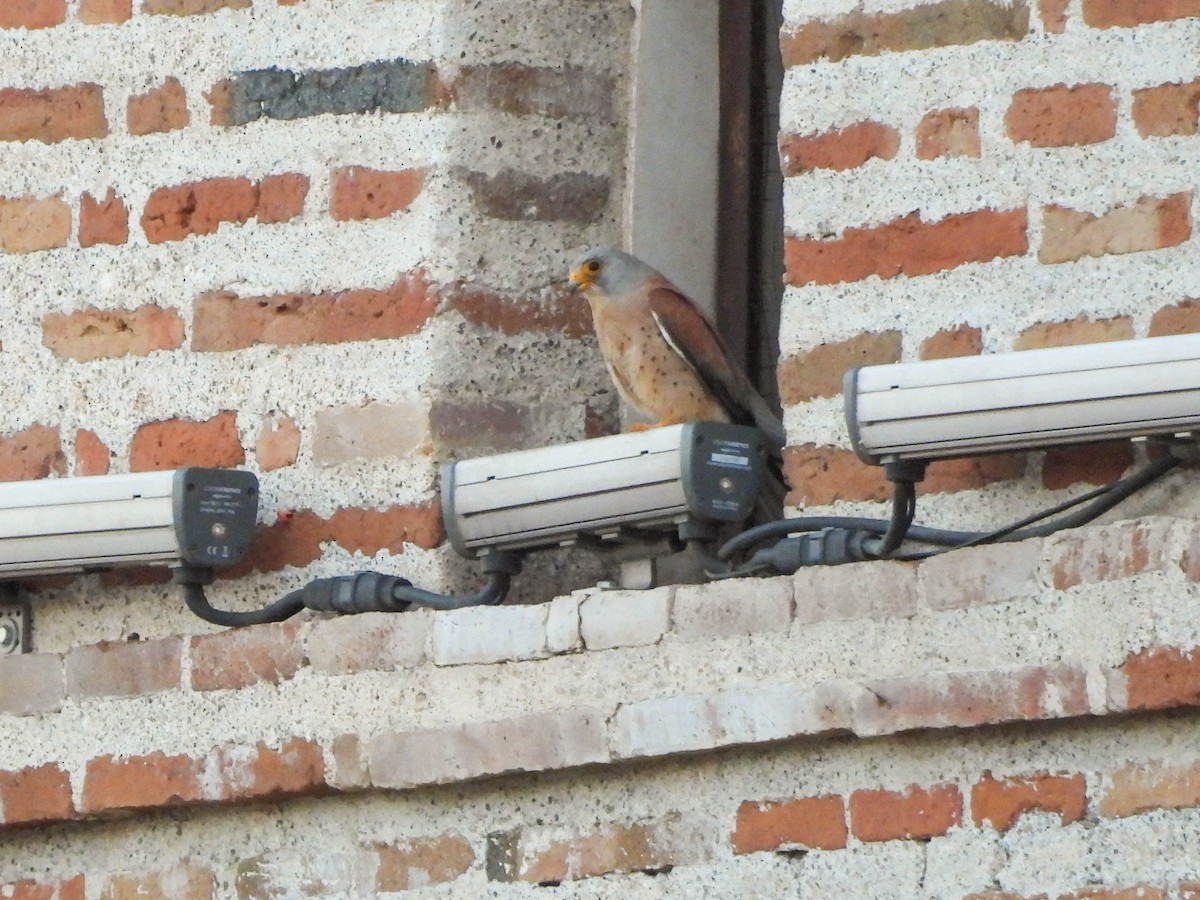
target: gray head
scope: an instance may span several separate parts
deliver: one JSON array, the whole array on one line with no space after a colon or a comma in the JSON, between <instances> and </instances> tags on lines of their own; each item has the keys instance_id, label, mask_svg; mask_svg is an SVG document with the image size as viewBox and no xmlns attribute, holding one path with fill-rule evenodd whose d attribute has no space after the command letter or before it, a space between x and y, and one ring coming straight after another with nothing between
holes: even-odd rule
<instances>
[{"instance_id":1,"label":"gray head","mask_svg":"<svg viewBox=\"0 0 1200 900\"><path fill-rule=\"evenodd\" d=\"M639 286L648 278L659 275L657 271L639 259L622 251L607 247L598 247L589 250L579 256L571 268L570 280L574 290L586 290L594 286L606 295L619 296L627 294Z\"/></svg>"}]
</instances>

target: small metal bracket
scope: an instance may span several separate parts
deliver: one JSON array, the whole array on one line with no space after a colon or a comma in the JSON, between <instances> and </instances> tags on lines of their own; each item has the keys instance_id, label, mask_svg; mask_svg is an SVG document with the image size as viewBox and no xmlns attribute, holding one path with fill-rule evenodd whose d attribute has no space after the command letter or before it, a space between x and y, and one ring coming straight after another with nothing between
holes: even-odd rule
<instances>
[{"instance_id":1,"label":"small metal bracket","mask_svg":"<svg viewBox=\"0 0 1200 900\"><path fill-rule=\"evenodd\" d=\"M0 657L31 652L31 641L32 611L29 601L25 599L17 585L3 582L0 586Z\"/></svg>"}]
</instances>

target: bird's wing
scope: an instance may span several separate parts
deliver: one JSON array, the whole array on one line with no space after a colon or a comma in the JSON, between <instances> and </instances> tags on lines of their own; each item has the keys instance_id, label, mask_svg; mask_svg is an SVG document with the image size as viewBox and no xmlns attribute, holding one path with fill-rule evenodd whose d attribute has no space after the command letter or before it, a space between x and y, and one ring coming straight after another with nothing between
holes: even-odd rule
<instances>
[{"instance_id":1,"label":"bird's wing","mask_svg":"<svg viewBox=\"0 0 1200 900\"><path fill-rule=\"evenodd\" d=\"M674 351L687 362L735 422L754 425L764 432L769 440L781 447L785 439L782 424L751 384L745 373L730 364L728 353L714 329L688 298L670 287L659 286L649 289L647 300L653 318L661 334Z\"/></svg>"}]
</instances>

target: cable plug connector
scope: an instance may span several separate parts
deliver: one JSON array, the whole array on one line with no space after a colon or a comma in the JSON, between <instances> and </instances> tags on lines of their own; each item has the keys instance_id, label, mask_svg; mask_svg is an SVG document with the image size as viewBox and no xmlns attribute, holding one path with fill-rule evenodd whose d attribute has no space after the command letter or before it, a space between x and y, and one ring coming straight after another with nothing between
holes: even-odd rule
<instances>
[{"instance_id":1,"label":"cable plug connector","mask_svg":"<svg viewBox=\"0 0 1200 900\"><path fill-rule=\"evenodd\" d=\"M878 543L878 536L866 531L841 528L826 528L818 531L806 533L786 538L753 554L745 568L751 571L773 570L775 574L793 574L803 567L819 565L837 565L877 558L871 551L871 543Z\"/></svg>"},{"instance_id":2,"label":"cable plug connector","mask_svg":"<svg viewBox=\"0 0 1200 900\"><path fill-rule=\"evenodd\" d=\"M316 579L304 586L300 591L303 604L306 608L319 611L348 614L377 611L382 612L403 612L410 607L411 603L398 597L399 592L412 586L411 581L402 577L370 571L363 571L351 575Z\"/></svg>"}]
</instances>

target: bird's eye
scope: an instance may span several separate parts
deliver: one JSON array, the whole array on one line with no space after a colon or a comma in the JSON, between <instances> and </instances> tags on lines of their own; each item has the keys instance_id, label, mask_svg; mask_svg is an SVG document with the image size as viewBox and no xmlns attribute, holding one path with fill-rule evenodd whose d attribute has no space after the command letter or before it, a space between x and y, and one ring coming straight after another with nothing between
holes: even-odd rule
<instances>
[{"instance_id":1,"label":"bird's eye","mask_svg":"<svg viewBox=\"0 0 1200 900\"><path fill-rule=\"evenodd\" d=\"M599 271L601 267L600 261L595 260L591 260L587 262L585 268L590 273L595 273Z\"/></svg>"}]
</instances>

